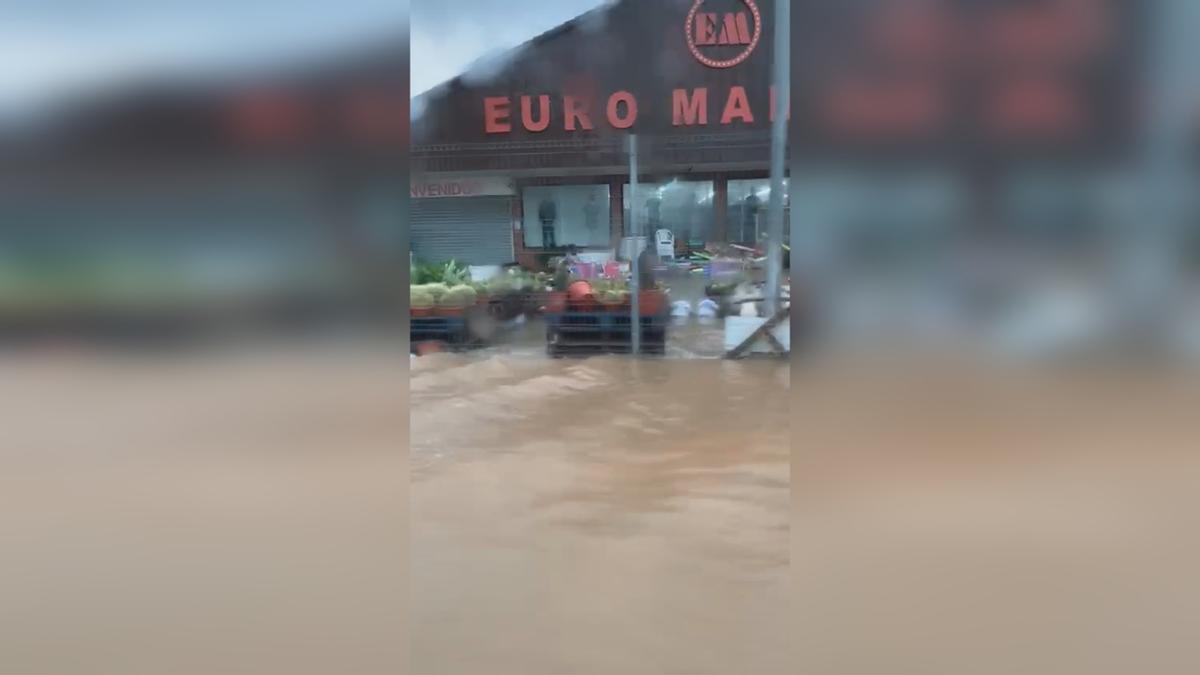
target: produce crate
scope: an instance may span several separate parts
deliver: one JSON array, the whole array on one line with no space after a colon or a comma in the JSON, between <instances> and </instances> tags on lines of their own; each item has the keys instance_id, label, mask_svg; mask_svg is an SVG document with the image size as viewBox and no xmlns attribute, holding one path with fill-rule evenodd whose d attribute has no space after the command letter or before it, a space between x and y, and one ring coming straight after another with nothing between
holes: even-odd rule
<instances>
[{"instance_id":1,"label":"produce crate","mask_svg":"<svg viewBox=\"0 0 1200 675\"><path fill-rule=\"evenodd\" d=\"M546 293L542 291L516 291L488 297L487 302L489 314L499 320L510 320L520 315L532 316L537 315L545 304Z\"/></svg>"},{"instance_id":2,"label":"produce crate","mask_svg":"<svg viewBox=\"0 0 1200 675\"><path fill-rule=\"evenodd\" d=\"M435 342L440 344L444 348L450 350L462 350L482 346L481 342L475 338L468 329L466 316L432 316L430 317L410 317L410 347L415 350L420 343Z\"/></svg>"},{"instance_id":3,"label":"produce crate","mask_svg":"<svg viewBox=\"0 0 1200 675\"><path fill-rule=\"evenodd\" d=\"M628 307L609 308L568 304L561 311L545 314L547 353L553 357L607 354L628 354L632 352L633 325ZM641 333L641 350L642 354L665 355L669 315L663 310L654 314L639 317L639 326Z\"/></svg>"}]
</instances>

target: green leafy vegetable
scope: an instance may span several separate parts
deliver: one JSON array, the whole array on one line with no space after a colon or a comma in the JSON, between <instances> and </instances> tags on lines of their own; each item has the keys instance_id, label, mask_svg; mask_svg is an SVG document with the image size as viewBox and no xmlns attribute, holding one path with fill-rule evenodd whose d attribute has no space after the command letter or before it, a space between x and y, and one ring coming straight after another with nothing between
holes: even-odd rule
<instances>
[{"instance_id":1,"label":"green leafy vegetable","mask_svg":"<svg viewBox=\"0 0 1200 675\"><path fill-rule=\"evenodd\" d=\"M441 297L438 304L443 307L456 308L466 307L472 305L476 302L477 296L475 289L467 285L457 285L447 290Z\"/></svg>"},{"instance_id":2,"label":"green leafy vegetable","mask_svg":"<svg viewBox=\"0 0 1200 675\"><path fill-rule=\"evenodd\" d=\"M424 286L410 286L410 307L421 309L433 307L436 303L432 293Z\"/></svg>"}]
</instances>

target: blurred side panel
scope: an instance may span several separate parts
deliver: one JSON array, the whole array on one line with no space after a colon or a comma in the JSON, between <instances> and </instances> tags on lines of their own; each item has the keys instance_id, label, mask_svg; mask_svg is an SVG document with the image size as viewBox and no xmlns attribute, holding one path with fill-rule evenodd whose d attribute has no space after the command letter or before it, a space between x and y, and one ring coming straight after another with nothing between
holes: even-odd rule
<instances>
[{"instance_id":1,"label":"blurred side panel","mask_svg":"<svg viewBox=\"0 0 1200 675\"><path fill-rule=\"evenodd\" d=\"M5 411L0 456L0 672L108 675L135 673L319 674L407 672L407 418L405 310L409 100L407 3L235 3L219 0L202 6L101 3L67 13L34 2L0 9L0 39L44 47L13 55L8 67L25 68L28 89L0 77L0 407ZM66 71L91 73L86 84L59 79ZM174 61L184 47L197 59L185 69ZM122 66L117 55L145 47Z\"/></svg>"},{"instance_id":2,"label":"blurred side panel","mask_svg":"<svg viewBox=\"0 0 1200 675\"><path fill-rule=\"evenodd\" d=\"M156 82L77 101L4 137L5 150L0 157L0 234L4 243L0 269L0 333L6 341L36 342L49 337L107 341L137 339L203 338L235 330L283 330L285 334L338 323L384 326L396 321L405 276L401 220L406 211L408 104L406 84L400 74L387 72L391 62L405 57L392 39L378 47L325 63L295 65L281 72L242 73L208 84Z\"/></svg>"},{"instance_id":3,"label":"blurred side panel","mask_svg":"<svg viewBox=\"0 0 1200 675\"><path fill-rule=\"evenodd\" d=\"M792 545L797 671L828 673L1186 673L1198 667L1185 619L1200 608L1200 586L1189 572L1200 557L1192 516L1200 469L1194 408L1200 355L1200 210L1194 192L1200 83L1194 69L1200 12L1195 2L1111 0L794 0L790 172L793 285L808 350L796 352L792 376Z\"/></svg>"}]
</instances>

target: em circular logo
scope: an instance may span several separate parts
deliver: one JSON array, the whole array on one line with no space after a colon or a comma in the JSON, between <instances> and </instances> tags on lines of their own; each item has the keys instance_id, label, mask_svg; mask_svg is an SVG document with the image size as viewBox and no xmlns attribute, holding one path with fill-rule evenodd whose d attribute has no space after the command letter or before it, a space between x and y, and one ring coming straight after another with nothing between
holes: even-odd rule
<instances>
[{"instance_id":1,"label":"em circular logo","mask_svg":"<svg viewBox=\"0 0 1200 675\"><path fill-rule=\"evenodd\" d=\"M685 31L688 47L694 57L706 67L721 69L737 66L749 57L759 42L762 30L762 20L760 12L754 0L741 0L740 5L745 6L738 11L720 12L701 12L707 0L695 0L686 19ZM736 54L730 55L735 47L741 47Z\"/></svg>"}]
</instances>

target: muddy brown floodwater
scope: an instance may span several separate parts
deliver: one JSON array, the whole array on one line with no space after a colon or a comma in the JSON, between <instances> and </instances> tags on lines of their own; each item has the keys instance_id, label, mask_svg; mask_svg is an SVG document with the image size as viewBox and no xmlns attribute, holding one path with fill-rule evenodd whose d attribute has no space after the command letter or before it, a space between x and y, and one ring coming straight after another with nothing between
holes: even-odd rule
<instances>
[{"instance_id":1,"label":"muddy brown floodwater","mask_svg":"<svg viewBox=\"0 0 1200 675\"><path fill-rule=\"evenodd\" d=\"M429 356L414 360L411 376L411 602L412 672L504 675L721 673L790 673L788 580L789 560L788 363L598 358L577 361L480 354Z\"/></svg>"},{"instance_id":2,"label":"muddy brown floodwater","mask_svg":"<svg viewBox=\"0 0 1200 675\"><path fill-rule=\"evenodd\" d=\"M80 351L0 357L0 464L0 674L307 675L397 673L461 675L786 673L1107 675L1197 673L1194 618L1200 611L1200 526L1199 381L1193 372L1136 367L1053 370L950 368L948 358L827 368L810 360L787 363L691 359L554 361L519 350L415 358L408 374L393 343L127 356Z\"/></svg>"},{"instance_id":3,"label":"muddy brown floodwater","mask_svg":"<svg viewBox=\"0 0 1200 675\"><path fill-rule=\"evenodd\" d=\"M404 539L406 499L403 353L392 347L287 348L275 344L238 351L145 354L74 352L0 354L0 409L4 410L0 466L0 673L39 675L170 673L178 675L327 675L331 673L405 673L408 659L404 608L408 554Z\"/></svg>"}]
</instances>

